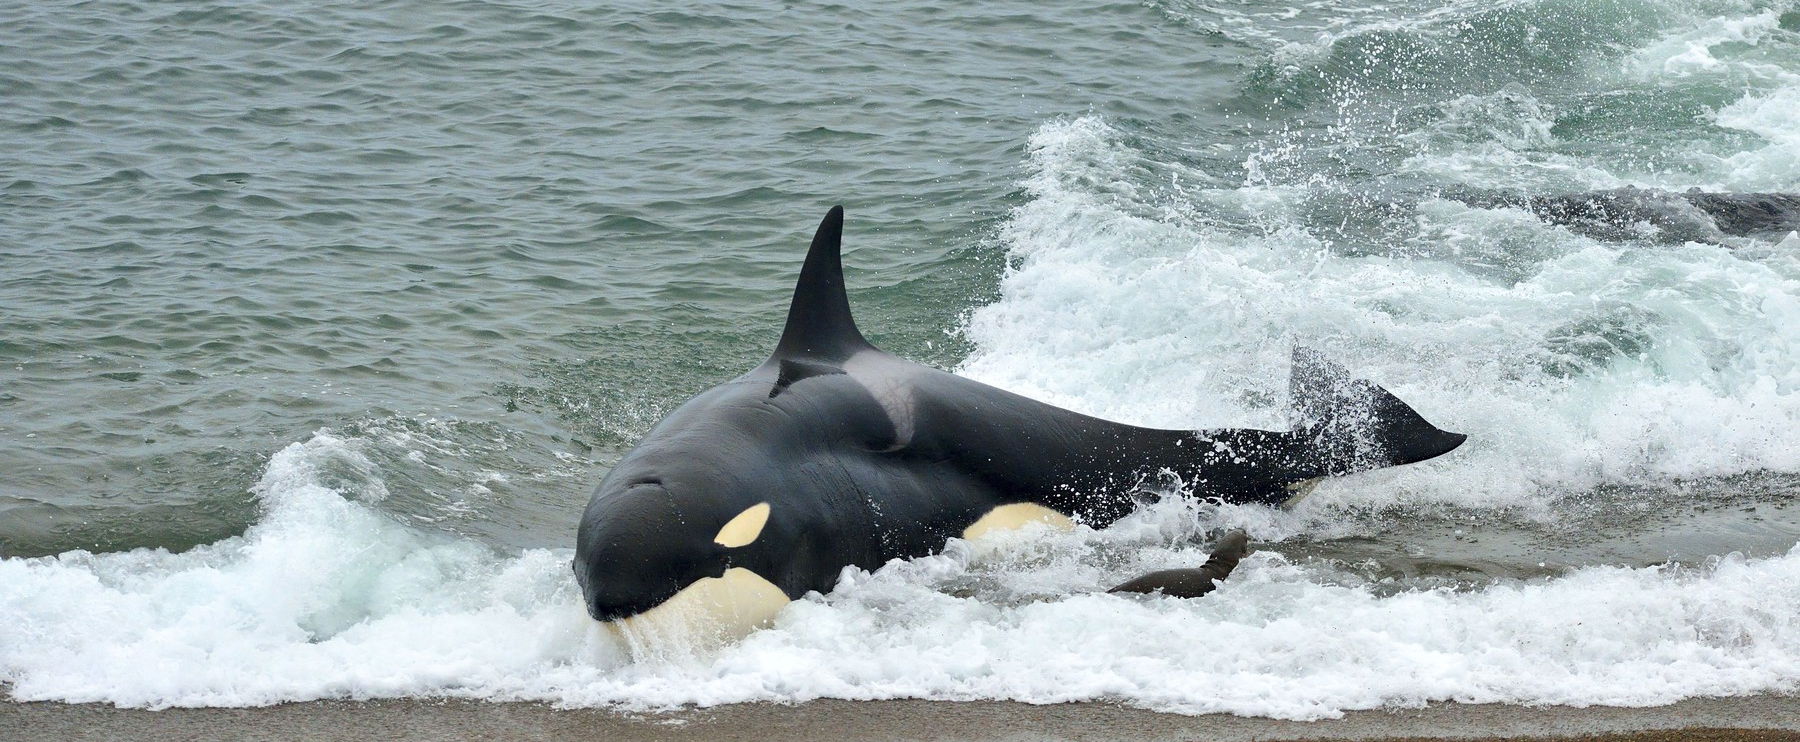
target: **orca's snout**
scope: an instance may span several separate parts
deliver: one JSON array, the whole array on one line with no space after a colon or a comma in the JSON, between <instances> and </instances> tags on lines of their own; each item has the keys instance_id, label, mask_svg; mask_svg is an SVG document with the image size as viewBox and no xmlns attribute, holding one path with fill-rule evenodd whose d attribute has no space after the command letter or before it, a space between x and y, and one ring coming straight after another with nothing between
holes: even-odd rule
<instances>
[{"instance_id":1,"label":"orca's snout","mask_svg":"<svg viewBox=\"0 0 1800 742\"><path fill-rule=\"evenodd\" d=\"M636 590L629 594L619 590L617 584L608 584L604 577L595 575L578 560L574 567L586 611L590 617L599 622L609 622L631 617L645 612L654 607L657 602L646 597L635 597Z\"/></svg>"},{"instance_id":2,"label":"orca's snout","mask_svg":"<svg viewBox=\"0 0 1800 742\"><path fill-rule=\"evenodd\" d=\"M579 554L571 564L577 583L582 595L584 607L589 616L597 621L606 622L630 617L647 609L638 607L628 600L619 600L614 596L609 596L604 576L596 575L590 560L584 559Z\"/></svg>"},{"instance_id":3,"label":"orca's snout","mask_svg":"<svg viewBox=\"0 0 1800 742\"><path fill-rule=\"evenodd\" d=\"M646 612L668 597L622 576L605 574L610 570L596 569L592 563L578 558L573 564L573 569L582 594L584 606L588 614L597 621L608 622L631 617Z\"/></svg>"},{"instance_id":4,"label":"orca's snout","mask_svg":"<svg viewBox=\"0 0 1800 742\"><path fill-rule=\"evenodd\" d=\"M589 601L586 605L588 614L595 620L603 623L615 621L627 618L643 613L648 608L640 608L628 605L615 605Z\"/></svg>"}]
</instances>

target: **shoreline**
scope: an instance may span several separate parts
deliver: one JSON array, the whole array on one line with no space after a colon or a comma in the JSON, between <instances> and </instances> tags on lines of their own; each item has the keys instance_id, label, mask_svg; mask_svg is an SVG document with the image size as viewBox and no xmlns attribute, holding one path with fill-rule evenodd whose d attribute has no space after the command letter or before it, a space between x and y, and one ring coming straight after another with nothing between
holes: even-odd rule
<instances>
[{"instance_id":1,"label":"shoreline","mask_svg":"<svg viewBox=\"0 0 1800 742\"><path fill-rule=\"evenodd\" d=\"M914 700L870 701L819 700L795 705L753 703L653 713L630 713L607 709L559 709L544 703L441 699L325 700L249 708L175 708L153 711L86 703L0 701L0 726L14 742L42 740L344 739L643 740L974 740L1203 740L1226 742L1256 740L1595 739L1613 741L1707 740L1753 742L1800 739L1800 696L1757 696L1689 699L1666 706L1644 708L1435 704L1424 708L1347 712L1343 718L1307 722L1224 715L1180 716L1094 702L1042 705L994 701L951 702Z\"/></svg>"}]
</instances>

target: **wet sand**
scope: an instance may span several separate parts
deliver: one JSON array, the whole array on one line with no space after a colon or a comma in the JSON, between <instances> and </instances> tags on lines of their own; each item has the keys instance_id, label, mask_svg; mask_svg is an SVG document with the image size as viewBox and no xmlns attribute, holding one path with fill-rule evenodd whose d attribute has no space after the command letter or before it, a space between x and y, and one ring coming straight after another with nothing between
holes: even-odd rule
<instances>
[{"instance_id":1,"label":"wet sand","mask_svg":"<svg viewBox=\"0 0 1800 742\"><path fill-rule=\"evenodd\" d=\"M244 709L120 709L109 705L0 702L0 737L13 742L45 740L369 740L481 739L486 740L895 740L1206 740L1226 742L1248 740L1578 739L1641 742L1680 740L1763 742L1800 739L1800 696L1759 696L1738 698L1696 699L1657 708L1588 708L1442 704L1420 709L1354 712L1334 721L1298 722L1216 715L1194 717L1163 714L1095 702L1039 706L1008 702L856 701L821 700L797 705L749 704L651 714L628 714L600 709L557 709L545 704L434 700L323 701Z\"/></svg>"}]
</instances>

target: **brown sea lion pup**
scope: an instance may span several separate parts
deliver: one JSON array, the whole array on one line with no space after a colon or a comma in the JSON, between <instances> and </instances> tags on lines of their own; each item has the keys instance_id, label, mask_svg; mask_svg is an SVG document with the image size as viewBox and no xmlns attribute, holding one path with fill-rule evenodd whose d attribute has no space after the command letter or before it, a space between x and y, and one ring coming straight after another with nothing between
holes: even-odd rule
<instances>
[{"instance_id":1,"label":"brown sea lion pup","mask_svg":"<svg viewBox=\"0 0 1800 742\"><path fill-rule=\"evenodd\" d=\"M1234 530L1223 537L1202 566L1195 568L1163 570L1149 573L1112 588L1107 592L1116 593L1128 592L1137 593L1160 592L1166 596L1186 598L1199 598L1216 589L1216 582L1226 578L1248 552L1248 537L1243 530Z\"/></svg>"}]
</instances>

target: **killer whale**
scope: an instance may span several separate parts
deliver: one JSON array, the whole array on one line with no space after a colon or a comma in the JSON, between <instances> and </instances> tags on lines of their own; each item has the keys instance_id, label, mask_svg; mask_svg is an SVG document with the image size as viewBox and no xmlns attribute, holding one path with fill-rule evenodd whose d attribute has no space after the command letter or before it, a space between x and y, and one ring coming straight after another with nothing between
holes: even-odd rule
<instances>
[{"instance_id":1,"label":"killer whale","mask_svg":"<svg viewBox=\"0 0 1800 742\"><path fill-rule=\"evenodd\" d=\"M842 207L833 207L819 226L803 264L782 334L770 358L749 372L699 394L655 425L600 481L579 522L573 568L589 616L604 623L694 609L745 628L766 620L788 600L832 589L845 567L873 569L891 560L935 553L952 537L974 535L996 525L1040 517L1071 518L1102 528L1138 507L1140 482L1162 471L1177 474L1196 494L1233 502L1280 503L1299 482L1432 459L1461 445L1465 436L1438 429L1387 391L1306 349L1295 349L1290 380L1294 429L1285 432L1248 429L1162 430L1120 424L1066 410L887 354L865 340L852 318L841 268Z\"/></svg>"},{"instance_id":2,"label":"killer whale","mask_svg":"<svg viewBox=\"0 0 1800 742\"><path fill-rule=\"evenodd\" d=\"M1661 242L1676 243L1689 241L1721 243L1726 236L1777 239L1800 228L1800 194L1748 192L1742 193L1700 191L1696 188L1681 192L1628 186L1614 189L1545 195L1526 195L1502 192L1483 192L1449 195L1479 208L1516 208L1528 211L1546 223L1560 225L1597 240L1622 241L1646 238Z\"/></svg>"},{"instance_id":3,"label":"killer whale","mask_svg":"<svg viewBox=\"0 0 1800 742\"><path fill-rule=\"evenodd\" d=\"M1775 242L1800 229L1800 194L1775 192L1714 192L1695 189L1676 191L1629 186L1611 189L1547 194L1517 191L1451 187L1412 192L1359 191L1347 194L1324 192L1316 195L1302 208L1313 228L1377 239L1396 224L1410 224L1418 215L1421 204L1438 199L1458 202L1480 209L1506 209L1526 212L1545 224L1559 226L1592 239L1611 242L1677 244L1696 242L1739 247L1744 239Z\"/></svg>"}]
</instances>

